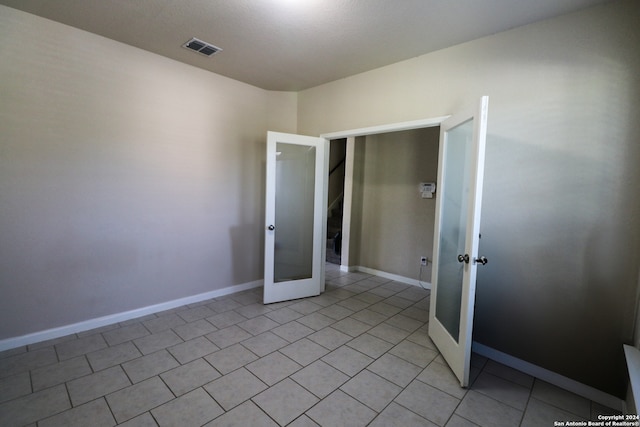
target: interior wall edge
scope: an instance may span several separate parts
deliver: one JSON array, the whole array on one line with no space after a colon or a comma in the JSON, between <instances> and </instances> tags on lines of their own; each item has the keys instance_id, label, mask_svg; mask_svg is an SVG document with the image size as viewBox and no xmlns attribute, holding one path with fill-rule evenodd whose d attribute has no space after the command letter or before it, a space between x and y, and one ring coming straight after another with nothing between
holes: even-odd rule
<instances>
[{"instance_id":1,"label":"interior wall edge","mask_svg":"<svg viewBox=\"0 0 640 427\"><path fill-rule=\"evenodd\" d=\"M534 377L593 401L610 408L623 411L626 405L623 400L615 396L569 378L557 373L489 347L473 340L472 351L480 355L530 375Z\"/></svg>"},{"instance_id":2,"label":"interior wall edge","mask_svg":"<svg viewBox=\"0 0 640 427\"><path fill-rule=\"evenodd\" d=\"M373 275L379 277L386 278L398 282L414 286L421 287L424 289L431 290L431 283L422 281L415 279L387 272L371 268L362 266L355 266L351 267L347 267L349 272L357 271Z\"/></svg>"},{"instance_id":3,"label":"interior wall edge","mask_svg":"<svg viewBox=\"0 0 640 427\"><path fill-rule=\"evenodd\" d=\"M116 323L133 319L154 313L176 308L184 305L196 303L263 286L263 280L257 280L191 296L177 299L132 310L100 317L46 330L36 332L20 336L0 340L0 352L16 348L27 345L58 338L72 334L91 330Z\"/></svg>"}]
</instances>

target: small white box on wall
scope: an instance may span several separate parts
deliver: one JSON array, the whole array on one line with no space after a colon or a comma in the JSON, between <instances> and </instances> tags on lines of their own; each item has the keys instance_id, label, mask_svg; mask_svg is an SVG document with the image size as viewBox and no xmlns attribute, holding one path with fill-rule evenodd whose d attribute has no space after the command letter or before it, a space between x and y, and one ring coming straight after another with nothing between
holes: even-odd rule
<instances>
[{"instance_id":1,"label":"small white box on wall","mask_svg":"<svg viewBox=\"0 0 640 427\"><path fill-rule=\"evenodd\" d=\"M421 182L419 186L419 190L421 195L421 198L433 198L433 193L435 193L436 189L436 184L433 182Z\"/></svg>"}]
</instances>

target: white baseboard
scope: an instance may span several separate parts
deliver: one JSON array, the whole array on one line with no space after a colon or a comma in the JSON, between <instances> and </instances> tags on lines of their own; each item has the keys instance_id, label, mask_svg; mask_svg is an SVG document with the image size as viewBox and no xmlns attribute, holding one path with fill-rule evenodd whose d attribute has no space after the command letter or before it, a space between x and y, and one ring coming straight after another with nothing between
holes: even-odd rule
<instances>
[{"instance_id":1,"label":"white baseboard","mask_svg":"<svg viewBox=\"0 0 640 427\"><path fill-rule=\"evenodd\" d=\"M624 344L623 346L629 377L629 382L630 386L627 393L627 398L624 402L627 410L631 410L631 413L637 414L640 406L640 350L636 347Z\"/></svg>"},{"instance_id":2,"label":"white baseboard","mask_svg":"<svg viewBox=\"0 0 640 427\"><path fill-rule=\"evenodd\" d=\"M237 285L170 301L124 312L118 313L63 326L16 337L0 340L0 351L2 351L22 346L56 338L101 327L158 312L219 297L238 292L263 286L263 279L251 282Z\"/></svg>"},{"instance_id":3,"label":"white baseboard","mask_svg":"<svg viewBox=\"0 0 640 427\"><path fill-rule=\"evenodd\" d=\"M426 282L418 281L418 280L374 269L366 267L360 266L355 266L347 267L346 266L347 270L343 270L344 265L340 267L342 271L357 271L385 278L399 282L414 286L421 287L425 289L431 289L431 282Z\"/></svg>"},{"instance_id":4,"label":"white baseboard","mask_svg":"<svg viewBox=\"0 0 640 427\"><path fill-rule=\"evenodd\" d=\"M357 267L352 266L340 265L340 271L345 272L352 272L357 271L356 268Z\"/></svg>"},{"instance_id":5,"label":"white baseboard","mask_svg":"<svg viewBox=\"0 0 640 427\"><path fill-rule=\"evenodd\" d=\"M489 347L474 341L471 349L478 354L547 382L556 386L613 409L622 411L624 408L624 401L617 397L601 391L589 386L528 362Z\"/></svg>"}]
</instances>

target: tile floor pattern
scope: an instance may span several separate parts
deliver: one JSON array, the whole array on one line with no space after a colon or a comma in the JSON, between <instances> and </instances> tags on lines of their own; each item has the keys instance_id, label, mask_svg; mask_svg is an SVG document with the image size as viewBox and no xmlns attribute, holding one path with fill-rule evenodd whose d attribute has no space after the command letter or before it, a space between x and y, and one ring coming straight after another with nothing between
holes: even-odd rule
<instances>
[{"instance_id":1,"label":"tile floor pattern","mask_svg":"<svg viewBox=\"0 0 640 427\"><path fill-rule=\"evenodd\" d=\"M263 306L261 288L198 303L93 330L0 353L0 426L59 426L296 426L551 426L555 420L588 420L614 411L485 358L473 355L472 387L462 389L427 335L429 291L361 273L341 273L336 265L327 264L327 290L322 296Z\"/></svg>"}]
</instances>

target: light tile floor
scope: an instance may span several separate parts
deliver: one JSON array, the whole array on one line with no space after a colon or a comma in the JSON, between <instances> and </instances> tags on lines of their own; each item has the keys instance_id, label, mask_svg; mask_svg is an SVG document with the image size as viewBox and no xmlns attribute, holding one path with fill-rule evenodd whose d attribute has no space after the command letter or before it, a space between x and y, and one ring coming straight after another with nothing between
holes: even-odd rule
<instances>
[{"instance_id":1,"label":"light tile floor","mask_svg":"<svg viewBox=\"0 0 640 427\"><path fill-rule=\"evenodd\" d=\"M427 335L429 291L361 273L342 273L334 264L327 264L327 290L322 296L263 306L261 288L198 303L89 331L0 353L0 426L6 426L220 426L476 426L552 426L554 421L595 419L597 415L616 412L476 354L472 360L472 387L462 389Z\"/></svg>"}]
</instances>

